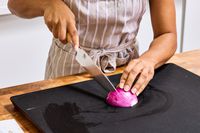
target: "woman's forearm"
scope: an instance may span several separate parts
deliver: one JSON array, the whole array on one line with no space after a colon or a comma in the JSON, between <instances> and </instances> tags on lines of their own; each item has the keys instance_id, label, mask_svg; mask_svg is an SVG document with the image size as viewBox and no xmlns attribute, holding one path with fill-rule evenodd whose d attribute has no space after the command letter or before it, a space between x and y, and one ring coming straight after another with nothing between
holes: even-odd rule
<instances>
[{"instance_id":1,"label":"woman's forearm","mask_svg":"<svg viewBox=\"0 0 200 133\"><path fill-rule=\"evenodd\" d=\"M157 68L165 63L168 59L172 57L176 50L177 46L177 37L176 33L165 33L155 38L152 42L149 48L149 50L142 54L140 58L151 59L151 61L153 61L155 65L155 68Z\"/></svg>"},{"instance_id":2,"label":"woman's forearm","mask_svg":"<svg viewBox=\"0 0 200 133\"><path fill-rule=\"evenodd\" d=\"M16 15L23 18L31 18L39 16L42 16L44 14L44 10L46 6L54 1L57 1L55 0L9 0L8 3L8 7L11 12Z\"/></svg>"},{"instance_id":3,"label":"woman's forearm","mask_svg":"<svg viewBox=\"0 0 200 133\"><path fill-rule=\"evenodd\" d=\"M175 7L174 0L162 0L162 2L159 1L161 0L149 0L150 6L151 17L154 34L154 39L151 44L148 51L144 53L141 57L142 58L146 58L146 57L154 61L155 67L156 68L157 68L163 64L175 53L177 45L177 39L176 22Z\"/></svg>"}]
</instances>

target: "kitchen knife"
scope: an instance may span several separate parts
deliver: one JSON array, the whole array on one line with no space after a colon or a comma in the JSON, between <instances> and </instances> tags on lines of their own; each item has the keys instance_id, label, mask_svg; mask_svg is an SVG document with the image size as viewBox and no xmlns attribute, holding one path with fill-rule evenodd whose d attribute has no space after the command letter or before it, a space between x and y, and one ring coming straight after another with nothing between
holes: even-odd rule
<instances>
[{"instance_id":1,"label":"kitchen knife","mask_svg":"<svg viewBox=\"0 0 200 133\"><path fill-rule=\"evenodd\" d=\"M111 91L115 90L115 87L114 86L108 78L100 69L93 61L89 55L82 49L78 48L76 55L76 61L90 74L94 77L94 78L103 88L109 90L107 91Z\"/></svg>"}]
</instances>

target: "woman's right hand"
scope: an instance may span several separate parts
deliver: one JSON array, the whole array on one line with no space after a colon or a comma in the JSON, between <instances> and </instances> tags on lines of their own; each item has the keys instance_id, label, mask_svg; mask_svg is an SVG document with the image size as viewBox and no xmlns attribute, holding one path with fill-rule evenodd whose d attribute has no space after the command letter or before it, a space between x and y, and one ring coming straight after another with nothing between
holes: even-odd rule
<instances>
[{"instance_id":1,"label":"woman's right hand","mask_svg":"<svg viewBox=\"0 0 200 133\"><path fill-rule=\"evenodd\" d=\"M79 40L78 33L76 27L75 17L73 13L67 5L61 0L49 0L48 4L45 6L44 11L44 18L45 22L49 29L51 31L55 38L57 38L63 43L72 42L73 45L76 50L79 46Z\"/></svg>"}]
</instances>

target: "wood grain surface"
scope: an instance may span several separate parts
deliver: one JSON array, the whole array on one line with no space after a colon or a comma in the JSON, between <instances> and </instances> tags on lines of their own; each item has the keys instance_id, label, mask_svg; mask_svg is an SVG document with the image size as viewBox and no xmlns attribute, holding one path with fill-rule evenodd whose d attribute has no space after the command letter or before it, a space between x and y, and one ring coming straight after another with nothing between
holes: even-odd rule
<instances>
[{"instance_id":1,"label":"wood grain surface","mask_svg":"<svg viewBox=\"0 0 200 133\"><path fill-rule=\"evenodd\" d=\"M37 133L39 132L35 126L29 121L19 112L15 109L10 100L10 97L16 95L22 94L35 91L53 88L56 87L83 81L91 79L90 75L86 74L80 74L78 75L77 75L62 77L54 79L40 81L21 85L6 88L2 88L0 91L0 120L13 119L15 119L21 127L25 133ZM200 49L196 50L182 53L178 54L175 54L168 62L177 64L178 65L200 76ZM113 73L108 75L113 75L115 74L122 73L124 67L120 67Z\"/></svg>"}]
</instances>

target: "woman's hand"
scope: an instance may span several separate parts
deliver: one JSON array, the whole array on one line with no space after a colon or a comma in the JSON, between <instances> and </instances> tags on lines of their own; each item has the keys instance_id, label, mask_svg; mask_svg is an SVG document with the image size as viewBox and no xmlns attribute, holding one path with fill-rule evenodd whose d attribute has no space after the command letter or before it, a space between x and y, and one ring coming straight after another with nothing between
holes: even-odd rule
<instances>
[{"instance_id":1,"label":"woman's hand","mask_svg":"<svg viewBox=\"0 0 200 133\"><path fill-rule=\"evenodd\" d=\"M76 50L79 46L79 40L77 30L75 24L75 17L73 13L65 3L61 0L50 0L48 4L45 6L44 13L44 19L46 24L51 32L53 33L54 37L59 39L62 43L71 42L71 40L74 45L74 46Z\"/></svg>"},{"instance_id":2,"label":"woman's hand","mask_svg":"<svg viewBox=\"0 0 200 133\"><path fill-rule=\"evenodd\" d=\"M162 65L175 53L177 45L176 23L175 7L174 0L164 0L160 3L159 0L150 0L150 5L151 17L153 28L154 34L154 38L150 45L149 50L144 53L137 59L131 61L125 69L125 70L122 75L119 86L120 88L124 88L125 92L131 90L132 93L136 93L136 95L139 95L144 89L147 85L149 81L153 78L154 72L154 70Z\"/></svg>"},{"instance_id":3,"label":"woman's hand","mask_svg":"<svg viewBox=\"0 0 200 133\"><path fill-rule=\"evenodd\" d=\"M126 91L130 91L135 94L138 95L142 92L149 82L153 77L154 73L155 65L154 61L151 60L147 58L140 57L140 58L130 61L128 65L125 69L121 77L119 87L124 89Z\"/></svg>"}]
</instances>

